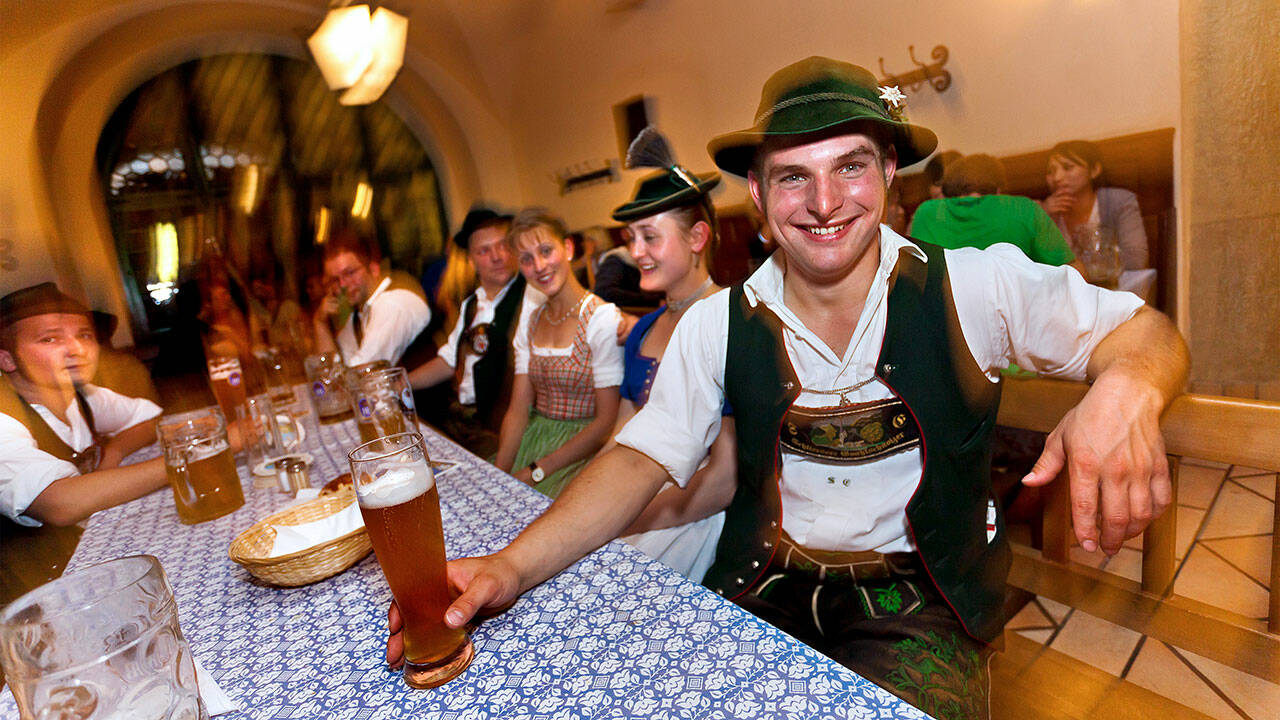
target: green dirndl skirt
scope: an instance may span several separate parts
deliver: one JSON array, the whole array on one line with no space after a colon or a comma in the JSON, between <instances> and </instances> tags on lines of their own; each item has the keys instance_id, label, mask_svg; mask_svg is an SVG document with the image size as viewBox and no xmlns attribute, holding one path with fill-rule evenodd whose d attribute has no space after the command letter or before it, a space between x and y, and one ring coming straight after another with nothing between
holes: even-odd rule
<instances>
[{"instance_id":1,"label":"green dirndl skirt","mask_svg":"<svg viewBox=\"0 0 1280 720\"><path fill-rule=\"evenodd\" d=\"M529 422L523 435L513 465L513 471L525 467L561 447L591 422L592 418L568 420L556 420L531 410ZM569 482L588 462L589 458L573 463L550 474L540 483L534 486L537 490L554 499Z\"/></svg>"}]
</instances>

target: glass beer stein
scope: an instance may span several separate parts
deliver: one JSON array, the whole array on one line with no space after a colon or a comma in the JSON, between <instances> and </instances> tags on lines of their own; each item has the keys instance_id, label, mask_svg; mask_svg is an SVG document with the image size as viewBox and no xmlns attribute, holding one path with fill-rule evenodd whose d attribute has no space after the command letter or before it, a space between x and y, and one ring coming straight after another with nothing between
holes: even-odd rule
<instances>
[{"instance_id":1,"label":"glass beer stein","mask_svg":"<svg viewBox=\"0 0 1280 720\"><path fill-rule=\"evenodd\" d=\"M70 572L18 598L0 612L0 660L22 718L72 718L88 720L205 720L209 717L198 693L196 673L189 646L179 627L176 603L170 586L157 559L146 554L115 559Z\"/></svg>"},{"instance_id":2,"label":"glass beer stein","mask_svg":"<svg viewBox=\"0 0 1280 720\"><path fill-rule=\"evenodd\" d=\"M404 682L415 688L436 687L456 677L468 667L475 653L466 630L446 627L443 614L452 601L445 573L445 552L438 493L421 434L405 433L376 439L358 446L348 454L356 497L377 558L403 618Z\"/></svg>"},{"instance_id":3,"label":"glass beer stein","mask_svg":"<svg viewBox=\"0 0 1280 720\"><path fill-rule=\"evenodd\" d=\"M417 432L416 413L412 391L405 369L400 366L365 371L352 383L351 394L352 407L362 443L376 438L406 432Z\"/></svg>"},{"instance_id":4,"label":"glass beer stein","mask_svg":"<svg viewBox=\"0 0 1280 720\"><path fill-rule=\"evenodd\" d=\"M330 418L343 415L350 410L350 402L345 388L343 376L346 370L340 355L333 353L308 356L304 362L305 372L318 418Z\"/></svg>"},{"instance_id":5,"label":"glass beer stein","mask_svg":"<svg viewBox=\"0 0 1280 720\"><path fill-rule=\"evenodd\" d=\"M173 492L179 520L186 524L196 524L217 518L236 510L244 504L244 495L231 450L222 413L216 408L163 417L157 428L166 463L166 473Z\"/></svg>"}]
</instances>

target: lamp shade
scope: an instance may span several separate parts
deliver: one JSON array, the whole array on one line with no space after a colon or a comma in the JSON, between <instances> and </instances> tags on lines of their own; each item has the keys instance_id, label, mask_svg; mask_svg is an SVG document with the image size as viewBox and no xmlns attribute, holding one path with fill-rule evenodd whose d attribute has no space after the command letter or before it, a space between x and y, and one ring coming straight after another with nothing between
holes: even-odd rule
<instances>
[{"instance_id":1,"label":"lamp shade","mask_svg":"<svg viewBox=\"0 0 1280 720\"><path fill-rule=\"evenodd\" d=\"M370 63L354 84L340 96L339 101L341 105L358 105L371 103L378 99L391 84L402 65L406 46L408 18L380 6L374 13L371 20L370 45L372 57Z\"/></svg>"},{"instance_id":2,"label":"lamp shade","mask_svg":"<svg viewBox=\"0 0 1280 720\"><path fill-rule=\"evenodd\" d=\"M355 84L370 65L374 55L370 14L368 5L354 5L346 7L330 9L317 31L308 38L307 44L326 83L332 91L347 88Z\"/></svg>"}]
</instances>

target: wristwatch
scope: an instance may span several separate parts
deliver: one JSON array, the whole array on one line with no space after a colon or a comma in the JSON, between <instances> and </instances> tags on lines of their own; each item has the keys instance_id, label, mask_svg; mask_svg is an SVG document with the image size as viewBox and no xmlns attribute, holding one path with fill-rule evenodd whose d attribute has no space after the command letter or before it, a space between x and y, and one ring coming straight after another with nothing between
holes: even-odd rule
<instances>
[{"instance_id":1,"label":"wristwatch","mask_svg":"<svg viewBox=\"0 0 1280 720\"><path fill-rule=\"evenodd\" d=\"M538 466L536 462L531 462L528 467L531 472L531 479L534 484L542 482L545 477L545 473L543 469Z\"/></svg>"}]
</instances>

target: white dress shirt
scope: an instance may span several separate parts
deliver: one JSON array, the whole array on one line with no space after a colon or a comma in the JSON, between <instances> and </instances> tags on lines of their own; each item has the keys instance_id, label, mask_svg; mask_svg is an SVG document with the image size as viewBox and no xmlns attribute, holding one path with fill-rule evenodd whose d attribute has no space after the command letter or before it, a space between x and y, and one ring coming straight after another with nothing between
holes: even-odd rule
<instances>
[{"instance_id":1,"label":"white dress shirt","mask_svg":"<svg viewBox=\"0 0 1280 720\"><path fill-rule=\"evenodd\" d=\"M377 360L386 360L394 366L412 342L430 321L430 310L425 301L411 290L390 287L392 279L387 275L378 285L360 309L363 332L363 342L357 343L354 330L353 316L349 316L335 339L347 366L352 367Z\"/></svg>"},{"instance_id":2,"label":"white dress shirt","mask_svg":"<svg viewBox=\"0 0 1280 720\"><path fill-rule=\"evenodd\" d=\"M497 306L502 302L515 280L514 276L493 298L489 298L483 287L478 287L474 294L476 309L473 319L468 328L493 321ZM476 402L473 371L475 363L482 357L469 352L464 359L463 373L458 390L458 402L463 405L470 405ZM523 329L528 326L528 318L537 307L546 301L545 295L535 288L526 284L521 307L513 337L518 337ZM460 315L438 355L450 368L455 368L459 343L463 330L462 326L464 318ZM501 341L505 342L505 339L490 338L490 342Z\"/></svg>"},{"instance_id":3,"label":"white dress shirt","mask_svg":"<svg viewBox=\"0 0 1280 720\"><path fill-rule=\"evenodd\" d=\"M1014 245L996 244L985 250L966 248L944 250L957 315L970 352L993 383L1010 363L1059 378L1082 380L1093 349L1112 330L1136 313L1143 301L1128 293L1108 291L1088 284L1074 269L1033 263ZM904 510L921 477L921 456L918 447L863 464L833 464L783 451L781 478L783 528L799 544L823 550L894 552L912 550ZM724 290L695 304L678 324L646 404L615 439L657 461L683 487L719 432L728 331L729 291ZM780 318L787 354L804 390L796 400L799 406L818 407L838 404L838 396L808 392L844 388L872 379L846 396L852 404L894 397L887 386L874 377L887 319L888 281L902 250L925 260L923 250L882 224L879 266L847 350L840 357L809 329L783 303L784 269L776 252L745 283L746 299L753 305L762 302Z\"/></svg>"},{"instance_id":4,"label":"white dress shirt","mask_svg":"<svg viewBox=\"0 0 1280 720\"><path fill-rule=\"evenodd\" d=\"M42 523L22 514L36 497L56 480L79 474L76 466L39 449L33 436L22 422L0 412L0 512L21 525L38 526ZM108 389L86 384L82 392L92 412L98 432L103 435L112 435L160 415L162 409L150 400L125 396ZM80 452L93 443L93 433L74 398L65 413L70 423L64 423L43 405L33 404L32 408L73 451Z\"/></svg>"}]
</instances>

